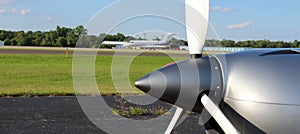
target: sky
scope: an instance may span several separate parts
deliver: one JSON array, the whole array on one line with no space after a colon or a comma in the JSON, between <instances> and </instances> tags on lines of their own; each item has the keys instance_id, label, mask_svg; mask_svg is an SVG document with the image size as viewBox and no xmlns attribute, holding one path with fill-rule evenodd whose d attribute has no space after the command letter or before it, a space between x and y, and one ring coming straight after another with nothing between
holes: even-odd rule
<instances>
[{"instance_id":1,"label":"sky","mask_svg":"<svg viewBox=\"0 0 300 134\"><path fill-rule=\"evenodd\" d=\"M67 27L74 28L79 25L86 26L91 33L98 34L98 32L107 31L114 33L121 32L127 35L134 35L146 31L171 32L176 33L179 38L185 38L185 31L183 25L172 19L184 21L184 9L183 0L92 0L4 0L0 0L0 29L16 31L20 30L29 31L45 31L54 30L57 25ZM300 0L290 0L286 1L280 0L210 0L210 15L211 31L220 39L245 40L258 40L262 39L277 40L292 41L296 39L300 40L300 17L298 17L300 10L298 7L300 4ZM150 14L157 14L171 18L167 19L163 17L147 15L148 10ZM130 15L138 15L143 14L145 15L129 19ZM113 26L108 24L119 24Z\"/></svg>"}]
</instances>

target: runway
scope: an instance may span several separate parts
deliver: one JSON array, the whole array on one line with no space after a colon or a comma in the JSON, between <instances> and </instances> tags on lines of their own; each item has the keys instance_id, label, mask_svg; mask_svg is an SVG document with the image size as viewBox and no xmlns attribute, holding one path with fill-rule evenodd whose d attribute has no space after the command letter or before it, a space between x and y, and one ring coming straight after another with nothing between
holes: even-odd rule
<instances>
[{"instance_id":1,"label":"runway","mask_svg":"<svg viewBox=\"0 0 300 134\"><path fill-rule=\"evenodd\" d=\"M69 48L69 55L76 54L98 55L99 56L111 56L115 55L122 56L135 56L137 55L142 56L146 56L165 57L184 57L188 58L189 56L188 52L186 51L180 51L160 50L153 51L147 50L119 50L103 49L99 49L79 48ZM66 48L50 48L30 47L1 47L0 50L0 54L60 54L64 55L66 52Z\"/></svg>"},{"instance_id":2,"label":"runway","mask_svg":"<svg viewBox=\"0 0 300 134\"><path fill-rule=\"evenodd\" d=\"M0 133L96 133L101 134L105 132L100 129L91 122L84 113L78 103L76 97L31 97L29 98L15 97L13 98L0 98ZM190 116L179 126L176 129L173 133L176 134L181 133L198 134L205 133L201 131L201 127L197 125L199 116L194 114ZM109 100L114 98L111 96L104 97ZM168 106L168 104L159 104L162 106Z\"/></svg>"}]
</instances>

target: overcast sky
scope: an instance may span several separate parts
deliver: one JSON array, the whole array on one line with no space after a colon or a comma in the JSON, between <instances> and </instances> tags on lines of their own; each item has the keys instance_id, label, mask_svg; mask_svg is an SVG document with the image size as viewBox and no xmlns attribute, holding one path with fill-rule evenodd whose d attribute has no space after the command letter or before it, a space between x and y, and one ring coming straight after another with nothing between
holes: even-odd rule
<instances>
[{"instance_id":1,"label":"overcast sky","mask_svg":"<svg viewBox=\"0 0 300 134\"><path fill-rule=\"evenodd\" d=\"M11 30L24 30L26 31L31 30L35 31L39 30L43 31L52 30L58 25L72 28L81 25L88 26L94 16L102 10L108 10L122 16L129 12L141 12L135 7L157 7L158 12L169 12L165 9L169 9L172 11L171 16L183 16L184 12L183 3L178 0L172 0L176 2L172 2L165 0L144 0L145 5L136 1L144 1L142 0L122 0L130 3L131 4L126 4L121 8L110 8L117 4L117 0L29 0L0 0L0 29ZM290 0L286 1L280 0L211 0L211 7L210 22L220 39L246 40L251 39L255 40L260 39L281 40L290 41L297 39L300 40L300 17L298 17L300 10L300 0ZM153 26L154 29L148 29L151 30L158 30L166 32L172 32L177 33L180 38L185 38L184 30L177 24L170 22L166 19L149 17L140 17L140 18L122 23L120 26L116 26L113 30L130 35L147 30L136 28L139 27L148 27ZM117 16L110 16L100 20L109 23ZM139 23L144 23L143 25Z\"/></svg>"}]
</instances>

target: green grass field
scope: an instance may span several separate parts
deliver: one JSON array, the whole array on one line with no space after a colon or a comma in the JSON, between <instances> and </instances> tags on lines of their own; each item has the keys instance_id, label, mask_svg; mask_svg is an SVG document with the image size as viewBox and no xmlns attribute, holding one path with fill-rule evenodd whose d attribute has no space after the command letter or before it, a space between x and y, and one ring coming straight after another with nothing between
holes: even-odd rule
<instances>
[{"instance_id":1,"label":"green grass field","mask_svg":"<svg viewBox=\"0 0 300 134\"><path fill-rule=\"evenodd\" d=\"M2 54L0 57L0 96L48 96L75 95L73 84L72 73L72 57L67 58L63 55L22 55ZM112 56L98 56L96 62L96 79L98 87L102 95L107 95L116 94L116 92L112 82L111 73L111 68ZM136 58L132 64L130 68L130 82L133 83L137 79L144 75L157 69L164 65L169 63L173 61L170 57L141 57ZM126 89L121 93L130 94L130 91ZM175 59L178 60L185 58Z\"/></svg>"}]
</instances>

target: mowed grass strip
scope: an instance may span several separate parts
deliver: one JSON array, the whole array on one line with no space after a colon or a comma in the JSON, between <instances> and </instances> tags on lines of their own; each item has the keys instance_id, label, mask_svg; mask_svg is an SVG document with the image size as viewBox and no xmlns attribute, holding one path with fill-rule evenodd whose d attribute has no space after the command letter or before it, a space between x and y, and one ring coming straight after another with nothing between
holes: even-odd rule
<instances>
[{"instance_id":1,"label":"mowed grass strip","mask_svg":"<svg viewBox=\"0 0 300 134\"><path fill-rule=\"evenodd\" d=\"M66 58L65 55L20 55L0 54L0 96L58 96L75 95L73 84L72 73L72 63L73 59L72 57ZM95 64L96 71L95 76L98 88L102 95L109 95L118 94L115 89L112 79L111 74L111 65L113 56L97 56ZM136 57L129 68L130 72L129 76L131 84L133 84L135 80L163 66L164 65L174 61L174 60L169 57L154 57L148 56L144 57ZM121 94L133 94L132 90L120 87L121 91ZM86 93L85 95L94 95L92 94ZM129 57L127 57L120 57L125 59Z\"/></svg>"}]
</instances>

